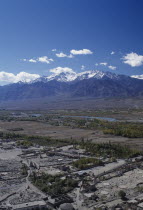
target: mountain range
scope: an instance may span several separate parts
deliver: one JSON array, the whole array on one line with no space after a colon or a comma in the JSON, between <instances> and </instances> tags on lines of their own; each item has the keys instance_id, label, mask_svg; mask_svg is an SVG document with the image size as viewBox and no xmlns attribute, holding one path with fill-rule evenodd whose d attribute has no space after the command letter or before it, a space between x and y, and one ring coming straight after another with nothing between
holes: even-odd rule
<instances>
[{"instance_id":1,"label":"mountain range","mask_svg":"<svg viewBox=\"0 0 143 210\"><path fill-rule=\"evenodd\" d=\"M13 100L19 100L36 98L53 97L66 97L70 98L83 97L89 98L91 97L95 98L120 97L128 97L143 96L143 81L135 78L124 75L118 75L114 73L108 72L99 71L88 71L76 74L75 72L62 72L58 74L54 74L50 76L46 76L40 77L33 81L27 83L25 82L21 82L13 84L6 85L4 86L0 86L0 101Z\"/></svg>"},{"instance_id":2,"label":"mountain range","mask_svg":"<svg viewBox=\"0 0 143 210\"><path fill-rule=\"evenodd\" d=\"M79 73L73 72L75 71L70 71L58 73L53 74L49 76L47 76L41 77L31 82L34 82L32 83L39 82L46 82L54 80L61 82L66 82L79 81L81 80L93 78L100 79L104 78L117 79L119 76L115 74L110 72L105 72L96 70L94 71L86 71Z\"/></svg>"}]
</instances>

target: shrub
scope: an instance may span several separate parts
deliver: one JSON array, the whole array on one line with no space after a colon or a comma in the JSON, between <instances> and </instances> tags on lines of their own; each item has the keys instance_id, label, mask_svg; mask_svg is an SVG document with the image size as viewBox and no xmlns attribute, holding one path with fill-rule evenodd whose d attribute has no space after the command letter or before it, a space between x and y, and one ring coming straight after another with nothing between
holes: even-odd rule
<instances>
[{"instance_id":1,"label":"shrub","mask_svg":"<svg viewBox=\"0 0 143 210\"><path fill-rule=\"evenodd\" d=\"M120 190L118 194L121 199L124 200L126 197L126 193L122 190Z\"/></svg>"}]
</instances>

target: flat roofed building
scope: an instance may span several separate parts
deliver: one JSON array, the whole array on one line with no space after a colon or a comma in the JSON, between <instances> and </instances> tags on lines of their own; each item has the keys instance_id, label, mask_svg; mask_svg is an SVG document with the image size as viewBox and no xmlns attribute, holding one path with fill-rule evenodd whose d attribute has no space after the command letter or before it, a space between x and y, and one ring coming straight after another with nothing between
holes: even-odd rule
<instances>
[{"instance_id":1,"label":"flat roofed building","mask_svg":"<svg viewBox=\"0 0 143 210\"><path fill-rule=\"evenodd\" d=\"M139 210L143 209L143 202L139 204L138 205L138 210Z\"/></svg>"}]
</instances>

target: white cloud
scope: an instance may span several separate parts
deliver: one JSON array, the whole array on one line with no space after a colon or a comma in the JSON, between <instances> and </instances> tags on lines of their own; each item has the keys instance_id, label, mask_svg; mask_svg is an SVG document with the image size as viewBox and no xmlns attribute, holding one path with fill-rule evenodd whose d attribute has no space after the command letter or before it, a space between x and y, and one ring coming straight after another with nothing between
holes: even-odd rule
<instances>
[{"instance_id":1,"label":"white cloud","mask_svg":"<svg viewBox=\"0 0 143 210\"><path fill-rule=\"evenodd\" d=\"M16 75L15 76L15 82L19 82L20 81L25 82L29 82L34 80L40 77L40 75L38 74L32 74L25 72L21 72Z\"/></svg>"},{"instance_id":2,"label":"white cloud","mask_svg":"<svg viewBox=\"0 0 143 210\"><path fill-rule=\"evenodd\" d=\"M20 59L23 61L27 61L27 59Z\"/></svg>"},{"instance_id":3,"label":"white cloud","mask_svg":"<svg viewBox=\"0 0 143 210\"><path fill-rule=\"evenodd\" d=\"M123 59L123 63L127 64L133 67L135 67L143 65L143 55L139 55L136 53L132 53L134 52L127 54L121 59Z\"/></svg>"},{"instance_id":4,"label":"white cloud","mask_svg":"<svg viewBox=\"0 0 143 210\"><path fill-rule=\"evenodd\" d=\"M109 65L108 68L112 70L116 70L117 67L115 66Z\"/></svg>"},{"instance_id":5,"label":"white cloud","mask_svg":"<svg viewBox=\"0 0 143 210\"><path fill-rule=\"evenodd\" d=\"M85 66L83 64L81 67L81 70L85 70Z\"/></svg>"},{"instance_id":6,"label":"white cloud","mask_svg":"<svg viewBox=\"0 0 143 210\"><path fill-rule=\"evenodd\" d=\"M42 63L45 63L50 64L48 63L55 61L53 59L46 57L48 56L42 56L44 57L39 57L37 60Z\"/></svg>"},{"instance_id":7,"label":"white cloud","mask_svg":"<svg viewBox=\"0 0 143 210\"><path fill-rule=\"evenodd\" d=\"M72 54L68 55L64 54L66 53L61 52L59 53L57 53L56 56L61 58L65 57L69 58L73 58L73 55Z\"/></svg>"},{"instance_id":8,"label":"white cloud","mask_svg":"<svg viewBox=\"0 0 143 210\"><path fill-rule=\"evenodd\" d=\"M58 76L57 80L60 81L74 81L72 80L76 79L77 75L77 73L73 71L74 70L68 67L58 67L56 68L55 68L48 70L52 73L54 73L46 78L50 79L49 80L55 79L56 77L57 76ZM59 74L61 74L63 75L60 75L61 77L60 79L59 76ZM64 73L64 76L63 74L61 73Z\"/></svg>"},{"instance_id":9,"label":"white cloud","mask_svg":"<svg viewBox=\"0 0 143 210\"><path fill-rule=\"evenodd\" d=\"M96 63L95 66L98 66L100 64Z\"/></svg>"},{"instance_id":10,"label":"white cloud","mask_svg":"<svg viewBox=\"0 0 143 210\"><path fill-rule=\"evenodd\" d=\"M57 49L52 49L53 52L57 51Z\"/></svg>"},{"instance_id":11,"label":"white cloud","mask_svg":"<svg viewBox=\"0 0 143 210\"><path fill-rule=\"evenodd\" d=\"M106 65L109 63L103 62L101 63L100 64L100 65L104 66L108 66Z\"/></svg>"},{"instance_id":12,"label":"white cloud","mask_svg":"<svg viewBox=\"0 0 143 210\"><path fill-rule=\"evenodd\" d=\"M27 61L34 63L38 62L34 59L30 59Z\"/></svg>"},{"instance_id":13,"label":"white cloud","mask_svg":"<svg viewBox=\"0 0 143 210\"><path fill-rule=\"evenodd\" d=\"M75 57L71 54L67 56L69 57L67 58L73 58Z\"/></svg>"},{"instance_id":14,"label":"white cloud","mask_svg":"<svg viewBox=\"0 0 143 210\"><path fill-rule=\"evenodd\" d=\"M75 73L71 68L67 67L55 67L57 68L50 69L50 73L51 72L55 74L66 73Z\"/></svg>"},{"instance_id":15,"label":"white cloud","mask_svg":"<svg viewBox=\"0 0 143 210\"><path fill-rule=\"evenodd\" d=\"M22 82L29 82L34 80L40 77L40 75L36 74L32 74L25 72L21 72L15 75L15 74L2 71L1 73L0 71L0 85L4 85L12 83L16 83L21 81Z\"/></svg>"},{"instance_id":16,"label":"white cloud","mask_svg":"<svg viewBox=\"0 0 143 210\"><path fill-rule=\"evenodd\" d=\"M54 61L52 58L48 58L47 56L41 56L43 57L39 57L35 59L31 58L32 59L20 59L25 62L35 63L39 62L43 63L47 63L48 64Z\"/></svg>"},{"instance_id":17,"label":"white cloud","mask_svg":"<svg viewBox=\"0 0 143 210\"><path fill-rule=\"evenodd\" d=\"M59 57L67 57L67 55L61 52L61 53L58 54L57 52L56 56Z\"/></svg>"},{"instance_id":18,"label":"white cloud","mask_svg":"<svg viewBox=\"0 0 143 210\"><path fill-rule=\"evenodd\" d=\"M111 55L114 55L116 53L113 51L112 50Z\"/></svg>"},{"instance_id":19,"label":"white cloud","mask_svg":"<svg viewBox=\"0 0 143 210\"><path fill-rule=\"evenodd\" d=\"M76 50L74 49L70 51L71 54L76 55L83 55L92 54L94 53L90 50L88 49Z\"/></svg>"}]
</instances>

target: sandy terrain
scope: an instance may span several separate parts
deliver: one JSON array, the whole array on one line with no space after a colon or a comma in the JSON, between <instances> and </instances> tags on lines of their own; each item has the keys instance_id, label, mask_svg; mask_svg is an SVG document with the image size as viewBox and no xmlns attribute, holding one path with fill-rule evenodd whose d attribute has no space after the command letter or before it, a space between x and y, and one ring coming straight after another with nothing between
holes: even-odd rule
<instances>
[{"instance_id":1,"label":"sandy terrain","mask_svg":"<svg viewBox=\"0 0 143 210\"><path fill-rule=\"evenodd\" d=\"M143 149L143 138L131 139L118 136L106 135L103 134L102 131L94 130L88 130L76 128L72 129L71 127L61 126L54 126L46 124L46 123L30 121L14 121L8 122L0 121L0 131L4 131L9 132L8 129L11 129L20 127L24 129L25 130L19 131L14 131L17 133L31 135L48 136L57 139L74 139L79 140L83 137L86 141L90 140L96 143L110 142L113 143L121 143L125 145L131 146L133 148Z\"/></svg>"}]
</instances>

